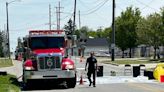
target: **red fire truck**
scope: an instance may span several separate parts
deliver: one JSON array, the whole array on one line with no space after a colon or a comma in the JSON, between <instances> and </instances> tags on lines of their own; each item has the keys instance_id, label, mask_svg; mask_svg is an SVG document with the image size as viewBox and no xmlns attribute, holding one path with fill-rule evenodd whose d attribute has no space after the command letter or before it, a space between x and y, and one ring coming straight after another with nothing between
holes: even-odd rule
<instances>
[{"instance_id":1,"label":"red fire truck","mask_svg":"<svg viewBox=\"0 0 164 92\"><path fill-rule=\"evenodd\" d=\"M69 88L74 88L76 84L76 70L74 61L64 55L66 55L67 42L67 38L65 32L62 30L30 30L28 37L27 35L24 42L24 46L26 49L26 51L24 51L24 55L26 55L24 60L25 60L23 64L23 75L22 79L25 85L28 86L32 86L30 85L34 83L32 82L38 82L36 81L43 82L48 81L48 82L62 83L64 82L67 86Z\"/></svg>"}]
</instances>

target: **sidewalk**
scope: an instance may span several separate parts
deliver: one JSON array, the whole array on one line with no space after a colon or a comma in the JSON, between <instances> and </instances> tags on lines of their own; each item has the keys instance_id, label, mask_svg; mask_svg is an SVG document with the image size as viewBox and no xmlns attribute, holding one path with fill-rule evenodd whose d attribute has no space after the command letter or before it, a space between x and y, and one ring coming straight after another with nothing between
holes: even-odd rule
<instances>
[{"instance_id":1,"label":"sidewalk","mask_svg":"<svg viewBox=\"0 0 164 92\"><path fill-rule=\"evenodd\" d=\"M10 74L14 75L18 77L22 75L22 62L21 61L13 60L12 59L13 65L14 66L8 67L0 68L0 71L5 71L9 74Z\"/></svg>"}]
</instances>

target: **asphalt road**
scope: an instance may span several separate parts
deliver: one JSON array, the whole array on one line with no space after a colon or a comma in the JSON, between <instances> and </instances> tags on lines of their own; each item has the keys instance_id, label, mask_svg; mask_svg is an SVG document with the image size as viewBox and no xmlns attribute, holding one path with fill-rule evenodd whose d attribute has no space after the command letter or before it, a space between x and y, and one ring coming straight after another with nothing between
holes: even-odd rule
<instances>
[{"instance_id":1,"label":"asphalt road","mask_svg":"<svg viewBox=\"0 0 164 92\"><path fill-rule=\"evenodd\" d=\"M116 83L118 84L106 84L98 85L95 87L90 87L87 85L77 85L75 88L71 89L63 89L59 88L51 89L41 89L26 91L22 91L25 92L164 92L164 84L159 84L155 83L151 84L146 84L134 83L136 84L132 83L118 83L120 84Z\"/></svg>"},{"instance_id":2,"label":"asphalt road","mask_svg":"<svg viewBox=\"0 0 164 92\"><path fill-rule=\"evenodd\" d=\"M84 81L84 85L79 85L78 81L77 84L77 86L75 88L71 89L67 89L64 87L60 85L56 86L53 86L53 83L50 88L49 85L45 84L44 84L41 86L35 87L28 91L22 90L22 92L101 92L99 91L104 92L164 92L164 84L156 82L147 81L147 83L143 80L138 81L138 79L134 79L130 77L126 78L118 77L112 77L108 75L110 75L110 71L123 72L124 67L120 66L116 66L103 64L99 63L99 65L103 65L104 67L104 76L107 76L105 77L97 78L97 85L94 89L94 87L89 87L88 85L88 81L86 77L86 73L84 70L85 62L85 58L81 63L79 57L73 57L71 58L75 60L76 67L77 65L78 79L77 79L79 82L79 78L83 73L83 76L86 81L85 83ZM14 66L12 67L4 68L0 68L0 70L4 71L7 70L7 72L15 75L18 77L20 77L22 74L22 62L18 61L14 61ZM21 81L21 78L18 80Z\"/></svg>"}]
</instances>

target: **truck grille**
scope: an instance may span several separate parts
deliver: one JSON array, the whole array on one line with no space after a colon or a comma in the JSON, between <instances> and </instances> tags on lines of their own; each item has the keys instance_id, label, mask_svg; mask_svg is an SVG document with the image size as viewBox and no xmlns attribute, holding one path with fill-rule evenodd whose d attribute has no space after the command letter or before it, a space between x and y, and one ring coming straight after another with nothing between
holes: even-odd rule
<instances>
[{"instance_id":1,"label":"truck grille","mask_svg":"<svg viewBox=\"0 0 164 92\"><path fill-rule=\"evenodd\" d=\"M55 56L53 57L40 57L39 60L39 65L40 69L53 69L60 68L61 67L60 62L60 57L59 56Z\"/></svg>"}]
</instances>

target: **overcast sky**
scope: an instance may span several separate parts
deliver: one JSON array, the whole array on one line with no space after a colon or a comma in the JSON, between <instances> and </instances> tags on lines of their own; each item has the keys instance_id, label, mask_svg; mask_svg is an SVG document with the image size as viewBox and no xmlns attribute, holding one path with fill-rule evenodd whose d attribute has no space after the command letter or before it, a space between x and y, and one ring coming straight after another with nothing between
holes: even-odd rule
<instances>
[{"instance_id":1,"label":"overcast sky","mask_svg":"<svg viewBox=\"0 0 164 92\"><path fill-rule=\"evenodd\" d=\"M65 25L70 18L74 18L72 17L74 2L74 0L22 0L21 1L17 0L16 1L9 4L9 15L10 35L11 51L15 50L15 47L17 43L17 38L20 37L27 35L28 31L32 29L49 29L48 23L49 19L49 4L51 4L52 18L52 24L56 24L56 7L58 6L58 2L60 1L61 3L61 13L61 29ZM88 26L88 27L93 29L97 29L100 27L104 28L110 26L112 21L112 0L77 0L77 10L76 23L78 27L79 19L78 13L79 9L81 12L81 26ZM150 13L159 12L161 7L164 7L164 0L116 0L116 16L119 16L121 12L125 10L127 6L132 6L140 8L141 12L142 12L142 16L146 16L150 14ZM6 8L5 3L13 1L14 0L0 0L0 29L3 30L6 23ZM56 25L53 25L52 28L56 30Z\"/></svg>"}]
</instances>

